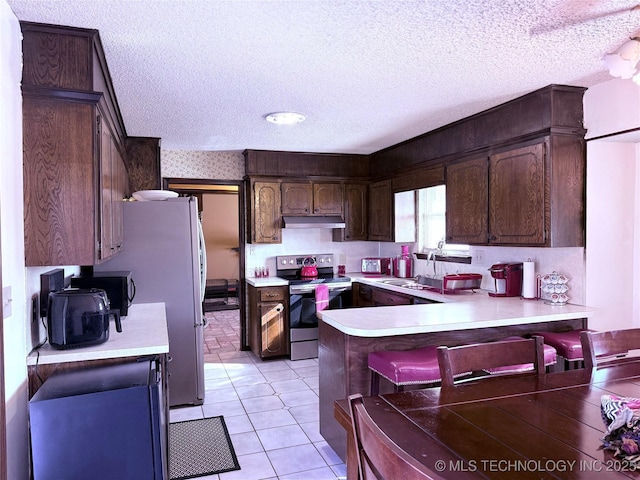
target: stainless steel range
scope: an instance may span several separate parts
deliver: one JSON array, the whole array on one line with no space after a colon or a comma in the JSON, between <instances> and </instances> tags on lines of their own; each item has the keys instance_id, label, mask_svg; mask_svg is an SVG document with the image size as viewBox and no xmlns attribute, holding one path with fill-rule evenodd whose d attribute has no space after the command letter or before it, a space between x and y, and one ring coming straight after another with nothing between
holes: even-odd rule
<instances>
[{"instance_id":1,"label":"stainless steel range","mask_svg":"<svg viewBox=\"0 0 640 480\"><path fill-rule=\"evenodd\" d=\"M276 276L289 281L290 309L289 323L291 347L290 354L291 361L318 357L318 320L316 314L316 303L315 290L318 284L325 284L328 288L329 298L328 309L347 308L351 306L351 279L347 277L334 275L334 256L330 254L312 254L306 255L276 256L277 267ZM316 268L307 268L311 266Z\"/></svg>"}]
</instances>

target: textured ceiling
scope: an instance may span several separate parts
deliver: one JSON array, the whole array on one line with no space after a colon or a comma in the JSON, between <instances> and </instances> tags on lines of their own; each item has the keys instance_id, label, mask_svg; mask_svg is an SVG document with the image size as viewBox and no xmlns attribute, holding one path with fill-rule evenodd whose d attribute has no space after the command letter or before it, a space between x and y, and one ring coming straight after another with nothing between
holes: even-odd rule
<instances>
[{"instance_id":1,"label":"textured ceiling","mask_svg":"<svg viewBox=\"0 0 640 480\"><path fill-rule=\"evenodd\" d=\"M640 32L640 11L630 11L637 1L609 0L426 0L422 1L214 0L6 0L19 19L99 30L128 135L161 137L163 150L240 151L244 148L318 152L371 153L550 84L563 84L587 87L611 79L602 66L601 57ZM277 126L263 120L267 113L286 110L304 113L308 120L293 127Z\"/></svg>"}]
</instances>

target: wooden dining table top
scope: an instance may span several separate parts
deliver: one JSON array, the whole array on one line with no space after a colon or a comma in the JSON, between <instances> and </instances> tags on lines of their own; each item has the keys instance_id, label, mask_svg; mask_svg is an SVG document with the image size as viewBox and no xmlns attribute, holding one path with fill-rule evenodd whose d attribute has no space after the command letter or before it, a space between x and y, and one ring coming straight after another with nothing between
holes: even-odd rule
<instances>
[{"instance_id":1,"label":"wooden dining table top","mask_svg":"<svg viewBox=\"0 0 640 480\"><path fill-rule=\"evenodd\" d=\"M604 394L625 397L640 397L640 359L619 361L614 365L591 371L580 369L543 375L519 375L499 376L478 380L447 389L430 388L364 398L364 402L372 417L388 436L414 457L443 478L536 479L597 479L640 478L640 465L628 464L601 447L606 428L601 412L601 398ZM346 429L350 428L346 400L335 402L335 416ZM347 460L348 478L354 478L354 456L353 449Z\"/></svg>"}]
</instances>

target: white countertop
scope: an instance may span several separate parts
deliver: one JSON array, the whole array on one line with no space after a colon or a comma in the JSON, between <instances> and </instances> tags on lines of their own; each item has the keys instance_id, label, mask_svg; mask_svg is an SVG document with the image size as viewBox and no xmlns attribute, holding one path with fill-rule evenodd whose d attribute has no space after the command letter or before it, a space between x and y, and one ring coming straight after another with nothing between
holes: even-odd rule
<instances>
[{"instance_id":1,"label":"white countertop","mask_svg":"<svg viewBox=\"0 0 640 480\"><path fill-rule=\"evenodd\" d=\"M27 356L27 365L64 363L69 362L116 358L162 354L169 352L169 344L165 305L164 303L148 303L146 304L133 304L129 307L127 316L122 318L122 333L117 333L113 319L110 326L109 339L105 342L98 345L67 350L55 350L47 343Z\"/></svg>"},{"instance_id":2,"label":"white countertop","mask_svg":"<svg viewBox=\"0 0 640 480\"><path fill-rule=\"evenodd\" d=\"M377 337L503 326L592 317L595 312L594 308L569 304L562 306L547 305L541 300L528 300L517 297L490 297L487 291L478 290L474 293L470 291L443 295L436 292L409 289L380 283L381 278L367 278L355 274L349 275L355 281L433 300L443 302L430 304L356 308L339 310L324 310L317 314L322 320L345 334L361 337Z\"/></svg>"},{"instance_id":3,"label":"white countertop","mask_svg":"<svg viewBox=\"0 0 640 480\"><path fill-rule=\"evenodd\" d=\"M286 286L290 283L286 280L275 276L271 276L269 277L248 277L245 279L247 283L258 288L263 287L282 286Z\"/></svg>"}]
</instances>

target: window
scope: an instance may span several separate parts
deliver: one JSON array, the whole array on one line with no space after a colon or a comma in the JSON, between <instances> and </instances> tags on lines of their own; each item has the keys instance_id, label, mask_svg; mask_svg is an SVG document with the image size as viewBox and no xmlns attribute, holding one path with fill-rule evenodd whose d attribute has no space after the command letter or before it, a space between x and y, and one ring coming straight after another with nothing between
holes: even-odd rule
<instances>
[{"instance_id":1,"label":"window","mask_svg":"<svg viewBox=\"0 0 640 480\"><path fill-rule=\"evenodd\" d=\"M430 187L417 190L417 210L416 214L418 237L418 252L424 252L441 248L450 252L451 250L468 252L470 246L466 245L445 245L446 225L446 189L445 185Z\"/></svg>"}]
</instances>

